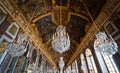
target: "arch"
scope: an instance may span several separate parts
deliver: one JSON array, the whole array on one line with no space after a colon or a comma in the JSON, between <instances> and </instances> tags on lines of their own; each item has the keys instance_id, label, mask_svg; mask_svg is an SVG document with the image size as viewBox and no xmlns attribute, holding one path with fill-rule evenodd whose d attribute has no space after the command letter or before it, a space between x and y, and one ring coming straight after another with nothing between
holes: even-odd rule
<instances>
[{"instance_id":1,"label":"arch","mask_svg":"<svg viewBox=\"0 0 120 73\"><path fill-rule=\"evenodd\" d=\"M36 51L38 50L34 47L32 47L31 46L30 51L29 57L32 57L33 51L36 50Z\"/></svg>"}]
</instances>

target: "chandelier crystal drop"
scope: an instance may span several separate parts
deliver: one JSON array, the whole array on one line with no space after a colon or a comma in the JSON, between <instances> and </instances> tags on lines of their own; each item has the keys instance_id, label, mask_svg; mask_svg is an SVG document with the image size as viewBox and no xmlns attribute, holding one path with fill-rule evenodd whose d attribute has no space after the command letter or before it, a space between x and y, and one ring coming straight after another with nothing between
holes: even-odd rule
<instances>
[{"instance_id":1,"label":"chandelier crystal drop","mask_svg":"<svg viewBox=\"0 0 120 73\"><path fill-rule=\"evenodd\" d=\"M60 25L59 25L56 30L56 32L57 33L53 34L52 44L52 48L56 51L60 53L62 53L70 49L70 39L68 33L66 33L66 28L64 26Z\"/></svg>"},{"instance_id":2,"label":"chandelier crystal drop","mask_svg":"<svg viewBox=\"0 0 120 73\"><path fill-rule=\"evenodd\" d=\"M96 34L96 38L97 38L94 43L94 48L96 48L102 52L106 52L108 54L115 54L117 51L117 47L118 49L117 43L111 38L113 37L110 38L107 36L105 32L100 32Z\"/></svg>"}]
</instances>

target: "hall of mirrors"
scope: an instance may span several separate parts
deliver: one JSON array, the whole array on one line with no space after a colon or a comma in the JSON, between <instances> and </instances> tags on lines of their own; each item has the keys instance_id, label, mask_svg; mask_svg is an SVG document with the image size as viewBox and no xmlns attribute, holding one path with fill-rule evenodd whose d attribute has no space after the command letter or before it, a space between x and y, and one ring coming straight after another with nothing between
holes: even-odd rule
<instances>
[{"instance_id":1,"label":"hall of mirrors","mask_svg":"<svg viewBox=\"0 0 120 73\"><path fill-rule=\"evenodd\" d=\"M59 0L0 0L0 73L120 73L120 1L118 0L100 0L102 1L94 0L65 0L67 1L62 0L58 1ZM66 27L66 29L63 33L63 35L61 31L60 34L59 34L54 31L57 29L57 26L61 25L61 23L65 25L62 26ZM61 45L60 42L55 40L52 44L52 40L53 40L59 36L59 38L64 35L65 35L64 42L64 43L61 49ZM89 13L86 12L88 11L84 11L84 5L83 1L84 1L91 4L87 4L88 10L92 9L91 10L90 12L94 20L90 19ZM104 40L104 34L102 35L101 33L102 39L99 34L98 37L96 34L100 32L104 32L105 34L108 38ZM109 45L107 40L107 46L103 43L108 39L113 42ZM95 9L93 5L92 7L92 4L98 5L98 11L93 9ZM103 40L102 47L98 41L101 41L100 39L101 39ZM60 20L60 24L57 18L64 18ZM59 9L61 9L64 11L59 12ZM99 4L103 4L101 8ZM53 43L56 48L54 49L53 45ZM59 16L59 14L61 14L64 16ZM60 1L63 4L59 4ZM69 40L66 42L65 40ZM64 48L66 48L65 52ZM58 44L58 46L55 45ZM67 49L66 47L67 44Z\"/></svg>"}]
</instances>

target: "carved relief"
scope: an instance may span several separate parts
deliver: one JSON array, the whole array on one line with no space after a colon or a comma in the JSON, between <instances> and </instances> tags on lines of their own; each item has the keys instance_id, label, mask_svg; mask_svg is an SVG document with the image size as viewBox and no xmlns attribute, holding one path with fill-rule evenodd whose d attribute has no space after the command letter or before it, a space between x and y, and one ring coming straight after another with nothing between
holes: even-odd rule
<instances>
[{"instance_id":1,"label":"carved relief","mask_svg":"<svg viewBox=\"0 0 120 73\"><path fill-rule=\"evenodd\" d=\"M52 14L52 19L55 24L60 25L65 25L69 22L70 18L69 17L69 13L67 9L60 7L59 8L55 10Z\"/></svg>"},{"instance_id":2,"label":"carved relief","mask_svg":"<svg viewBox=\"0 0 120 73\"><path fill-rule=\"evenodd\" d=\"M8 44L8 42L5 42L5 41L1 43L0 46L0 57L1 57L6 49L6 48Z\"/></svg>"}]
</instances>

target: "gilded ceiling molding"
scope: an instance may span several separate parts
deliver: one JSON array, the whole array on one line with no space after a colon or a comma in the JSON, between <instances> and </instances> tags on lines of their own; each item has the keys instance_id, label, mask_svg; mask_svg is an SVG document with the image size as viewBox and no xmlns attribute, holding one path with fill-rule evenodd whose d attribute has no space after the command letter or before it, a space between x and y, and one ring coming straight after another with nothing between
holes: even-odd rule
<instances>
[{"instance_id":1,"label":"gilded ceiling molding","mask_svg":"<svg viewBox=\"0 0 120 73\"><path fill-rule=\"evenodd\" d=\"M55 24L60 25L65 25L70 21L71 15L74 15L82 18L88 21L89 21L91 20L87 17L86 17L83 15L72 12L67 11L67 9L63 8L61 8L61 14L58 9L57 11L56 9L56 12L52 12L52 20ZM60 17L60 15L61 15L61 16ZM60 19L61 19L61 20L60 21Z\"/></svg>"},{"instance_id":2,"label":"gilded ceiling molding","mask_svg":"<svg viewBox=\"0 0 120 73\"><path fill-rule=\"evenodd\" d=\"M39 50L44 54L54 67L58 67L57 66L52 58L51 54L47 51L45 45L44 47L44 43L43 45L42 42L39 37L36 33L36 31L32 28L30 27L33 27L29 25L29 24L22 13L18 11L19 7L18 9L17 7L12 0L3 0L5 1L0 1L0 3L5 9L13 19L14 21L18 23L21 28L23 29L26 34L32 41L33 43L34 41L34 43Z\"/></svg>"},{"instance_id":3,"label":"gilded ceiling molding","mask_svg":"<svg viewBox=\"0 0 120 73\"><path fill-rule=\"evenodd\" d=\"M75 43L77 47L78 45L79 47L79 43L75 41L75 40L71 38L71 42Z\"/></svg>"},{"instance_id":4,"label":"gilded ceiling molding","mask_svg":"<svg viewBox=\"0 0 120 73\"><path fill-rule=\"evenodd\" d=\"M70 0L68 0L67 5L68 6L60 6L56 5L56 4L55 0L52 0L52 5L53 9L52 12L49 12L45 14L39 16L33 19L32 22L34 23L44 17L51 15L52 19L53 22L57 25L65 25L70 21L71 15L74 15L82 18L88 21L90 21L89 18L81 14L79 14L72 12L69 11L70 4Z\"/></svg>"},{"instance_id":5,"label":"gilded ceiling molding","mask_svg":"<svg viewBox=\"0 0 120 73\"><path fill-rule=\"evenodd\" d=\"M47 16L51 15L52 16L52 20L55 24L60 25L60 23L64 25L68 23L70 21L71 15L74 15L82 18L88 21L90 21L89 18L83 15L72 12L68 12L67 9L60 6L62 10L61 14L59 10L60 9L57 9L53 12L49 12L45 14L39 16L33 19L32 22L34 23L39 20ZM61 23L60 21L61 18ZM60 17L60 15L61 15L61 16Z\"/></svg>"},{"instance_id":6,"label":"gilded ceiling molding","mask_svg":"<svg viewBox=\"0 0 120 73\"><path fill-rule=\"evenodd\" d=\"M68 11L66 11L67 10L67 7L64 6L59 6L57 5L55 0L52 0L52 6L54 10L54 12L53 11L51 16L52 16L52 20L55 24L60 25L62 24L65 25L67 21L68 22L69 19L68 19ZM63 19L66 17L66 20ZM64 12L64 14L60 12ZM67 15L65 14L67 12ZM68 4L70 4L67 2ZM65 16L63 17L63 16ZM66 16L67 16L67 17ZM64 21L64 22L63 22Z\"/></svg>"},{"instance_id":7,"label":"gilded ceiling molding","mask_svg":"<svg viewBox=\"0 0 120 73\"><path fill-rule=\"evenodd\" d=\"M70 15L67 9L63 7L60 6L57 10L56 8L54 12L53 11L51 17L52 15L52 21L57 25L66 25L70 20ZM60 10L61 8L61 12Z\"/></svg>"},{"instance_id":8,"label":"gilded ceiling molding","mask_svg":"<svg viewBox=\"0 0 120 73\"><path fill-rule=\"evenodd\" d=\"M45 44L48 45L52 40L52 38L48 40ZM51 47L52 47L52 46L51 45Z\"/></svg>"},{"instance_id":9,"label":"gilded ceiling molding","mask_svg":"<svg viewBox=\"0 0 120 73\"><path fill-rule=\"evenodd\" d=\"M52 12L48 12L48 13L40 15L41 16L38 16L31 21L34 23L42 18L43 18L52 14Z\"/></svg>"},{"instance_id":10,"label":"gilded ceiling molding","mask_svg":"<svg viewBox=\"0 0 120 73\"><path fill-rule=\"evenodd\" d=\"M87 17L81 14L78 14L73 12L69 12L70 15L74 15L82 18L88 21L89 21L91 20Z\"/></svg>"}]
</instances>

